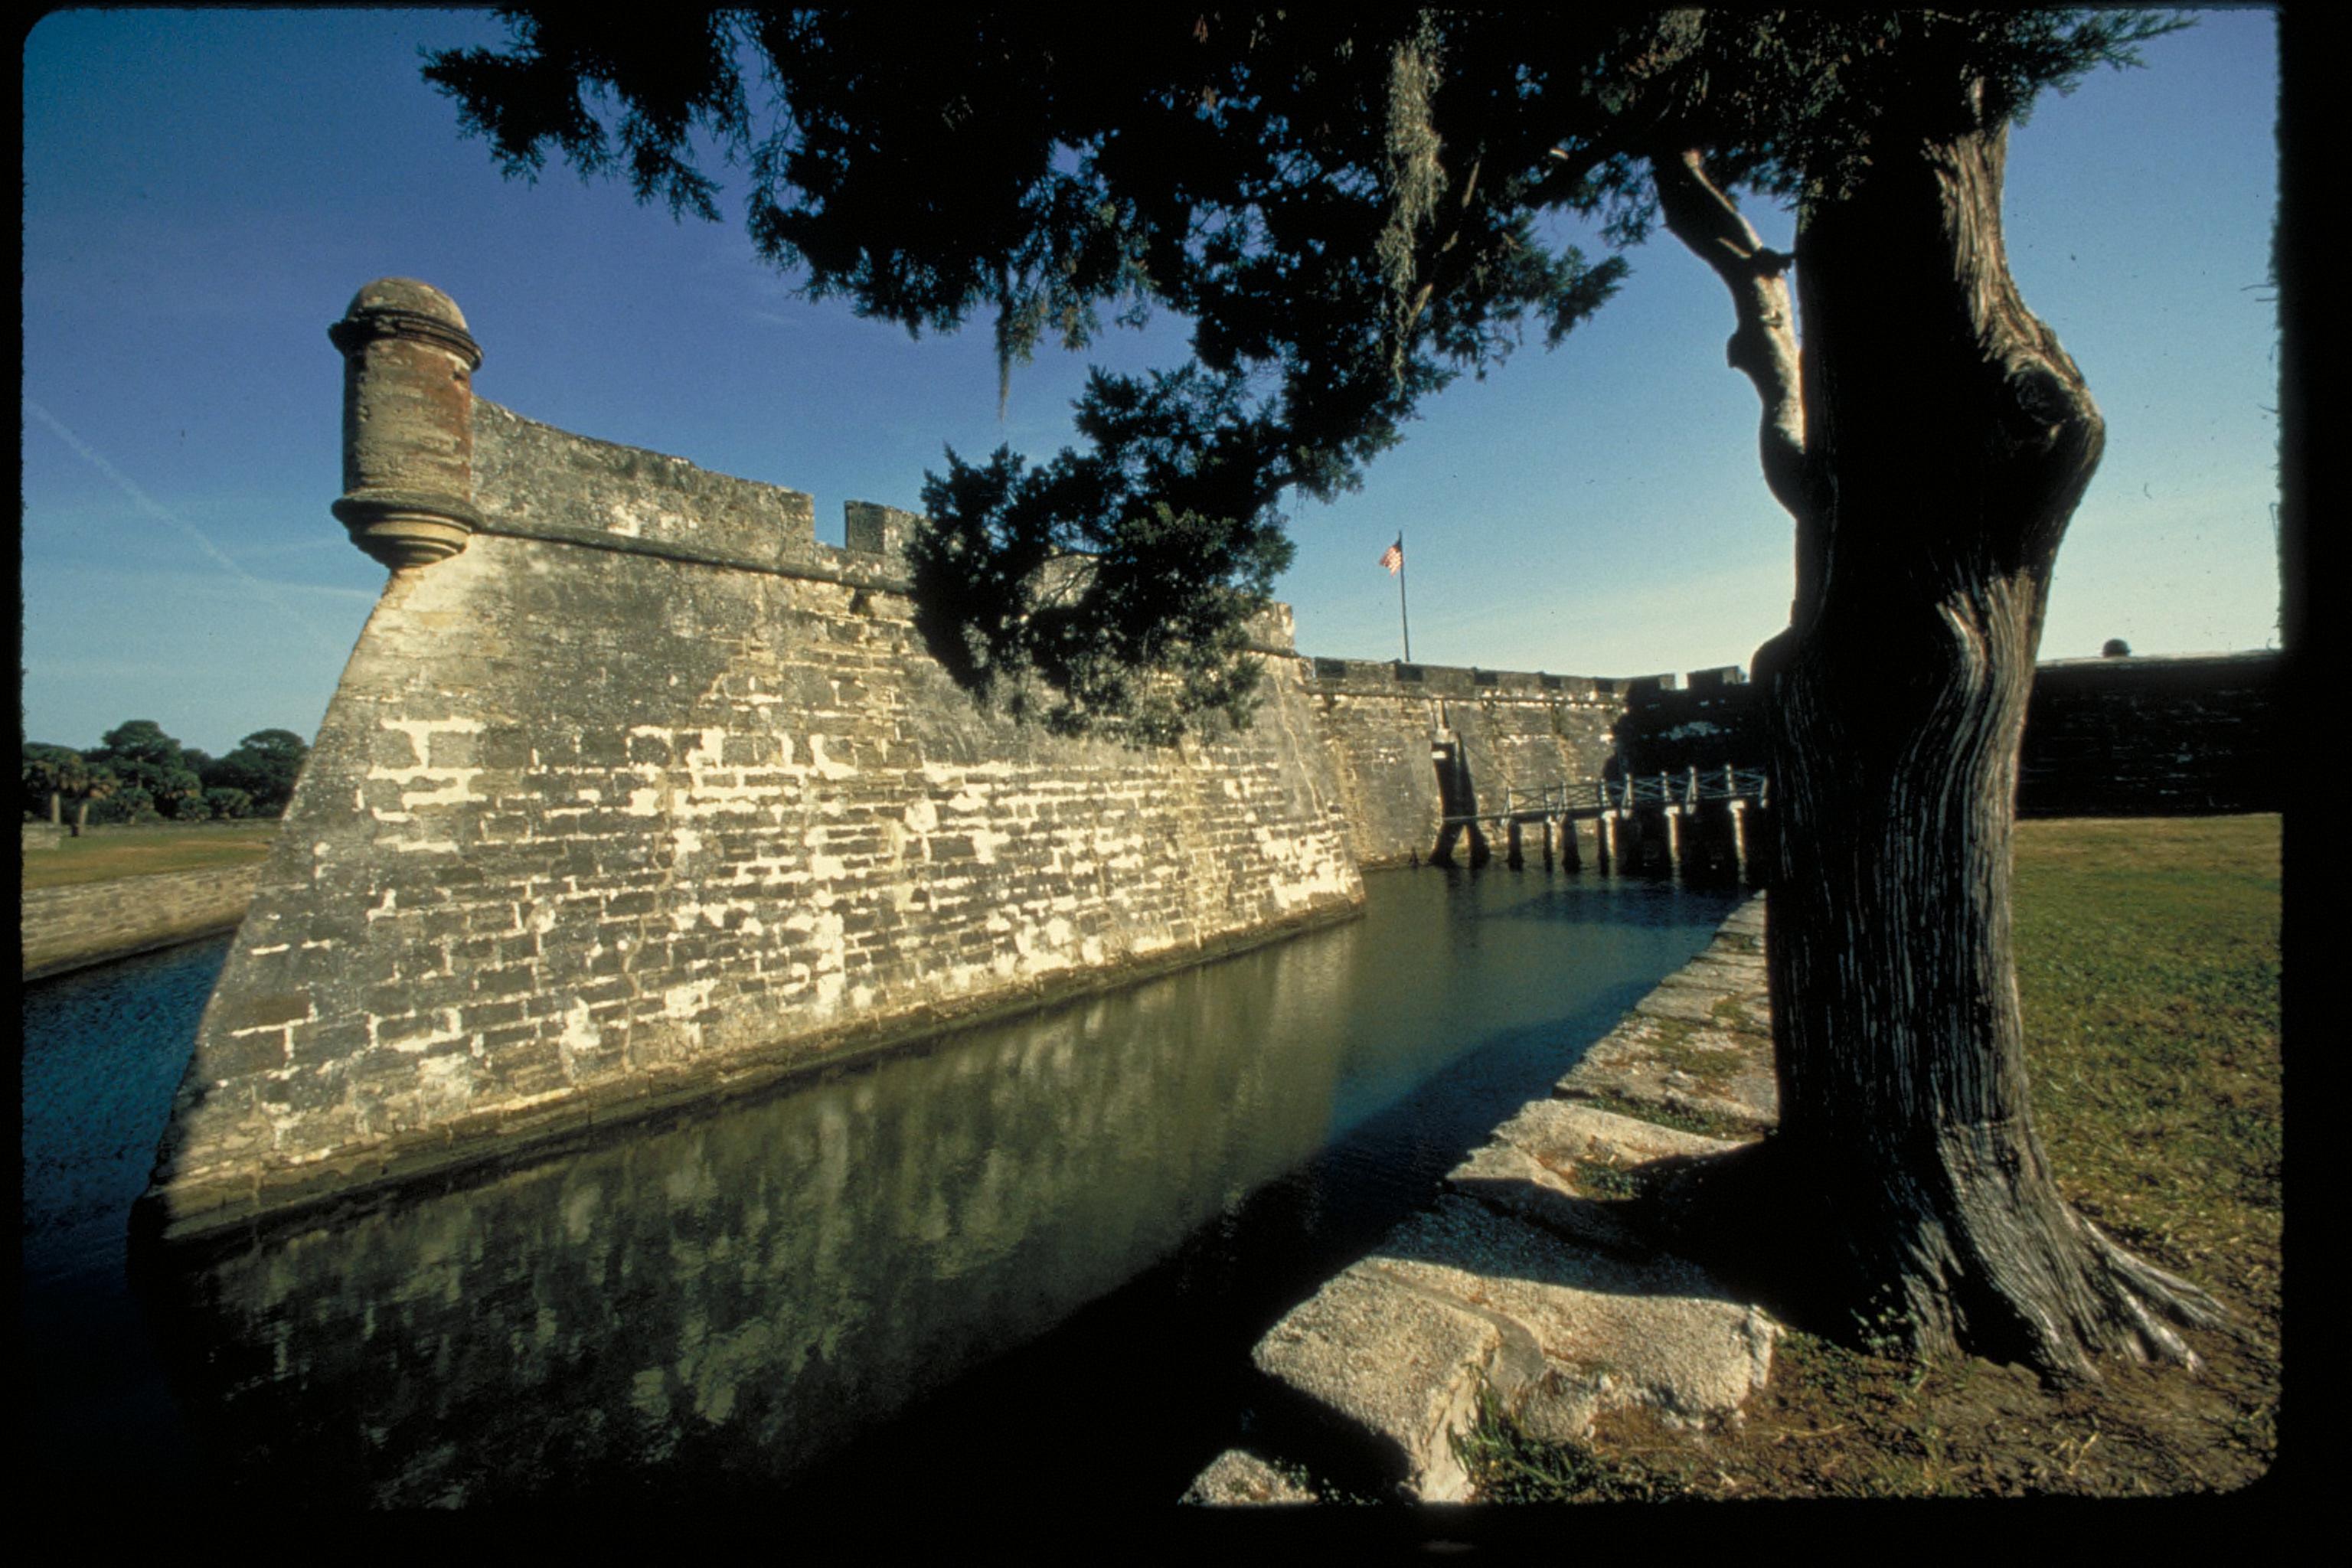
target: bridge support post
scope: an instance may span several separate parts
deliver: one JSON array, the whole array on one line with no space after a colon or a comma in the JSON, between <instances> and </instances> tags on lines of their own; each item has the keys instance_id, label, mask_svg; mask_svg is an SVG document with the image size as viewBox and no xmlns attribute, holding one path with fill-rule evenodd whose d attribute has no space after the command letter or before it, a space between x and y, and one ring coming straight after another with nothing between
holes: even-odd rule
<instances>
[{"instance_id":1,"label":"bridge support post","mask_svg":"<svg viewBox=\"0 0 2352 1568\"><path fill-rule=\"evenodd\" d=\"M1507 817L1506 824L1507 844L1507 866L1512 869L1521 869L1524 866L1522 837L1522 825L1517 815Z\"/></svg>"},{"instance_id":2,"label":"bridge support post","mask_svg":"<svg viewBox=\"0 0 2352 1568\"><path fill-rule=\"evenodd\" d=\"M1579 825L1575 818L1564 815L1560 819L1562 868L1570 871L1581 871L1580 833Z\"/></svg>"},{"instance_id":3,"label":"bridge support post","mask_svg":"<svg viewBox=\"0 0 2352 1568\"><path fill-rule=\"evenodd\" d=\"M1683 809L1678 805L1668 804L1662 807L1666 866L1670 875L1679 875L1685 870L1684 862L1687 836L1683 831Z\"/></svg>"},{"instance_id":4,"label":"bridge support post","mask_svg":"<svg viewBox=\"0 0 2352 1568\"><path fill-rule=\"evenodd\" d=\"M1548 872L1553 869L1555 861L1553 837L1553 821L1547 816L1540 818L1538 823L1542 838L1542 854L1544 868Z\"/></svg>"},{"instance_id":5,"label":"bridge support post","mask_svg":"<svg viewBox=\"0 0 2352 1568\"><path fill-rule=\"evenodd\" d=\"M1727 801L1729 822L1729 833L1731 855L1731 872L1735 882L1745 883L1748 871L1745 820L1747 803L1734 796Z\"/></svg>"}]
</instances>

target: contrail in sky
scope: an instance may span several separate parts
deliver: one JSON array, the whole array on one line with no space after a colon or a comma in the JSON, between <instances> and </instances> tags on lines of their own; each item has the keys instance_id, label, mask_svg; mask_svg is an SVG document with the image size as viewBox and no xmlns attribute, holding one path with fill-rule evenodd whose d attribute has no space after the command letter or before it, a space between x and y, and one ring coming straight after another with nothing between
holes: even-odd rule
<instances>
[{"instance_id":1,"label":"contrail in sky","mask_svg":"<svg viewBox=\"0 0 2352 1568\"><path fill-rule=\"evenodd\" d=\"M220 549L198 528L168 510L34 400L22 397L23 405L54 432L78 454L122 489L144 512L182 532L225 570L307 633L325 651L340 658L348 652L269 585L248 572Z\"/></svg>"}]
</instances>

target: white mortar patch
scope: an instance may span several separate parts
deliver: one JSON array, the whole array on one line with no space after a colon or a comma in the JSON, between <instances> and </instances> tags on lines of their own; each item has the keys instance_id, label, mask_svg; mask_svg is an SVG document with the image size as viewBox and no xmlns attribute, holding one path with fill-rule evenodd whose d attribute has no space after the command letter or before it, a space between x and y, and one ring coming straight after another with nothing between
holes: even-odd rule
<instances>
[{"instance_id":1,"label":"white mortar patch","mask_svg":"<svg viewBox=\"0 0 2352 1568\"><path fill-rule=\"evenodd\" d=\"M845 779L855 775L858 771L854 764L832 760L826 756L824 736L812 734L808 739L812 758L809 769L820 777L829 781Z\"/></svg>"},{"instance_id":2,"label":"white mortar patch","mask_svg":"<svg viewBox=\"0 0 2352 1568\"><path fill-rule=\"evenodd\" d=\"M673 1019L686 1019L708 1008L711 992L717 983L713 980L702 980L667 988L662 994L665 1016Z\"/></svg>"}]
</instances>

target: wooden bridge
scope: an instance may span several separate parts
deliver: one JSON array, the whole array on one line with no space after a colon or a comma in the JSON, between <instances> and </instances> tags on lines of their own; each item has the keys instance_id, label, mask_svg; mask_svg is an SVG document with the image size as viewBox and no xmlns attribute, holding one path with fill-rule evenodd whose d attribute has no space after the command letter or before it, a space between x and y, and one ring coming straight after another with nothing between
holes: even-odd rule
<instances>
[{"instance_id":1,"label":"wooden bridge","mask_svg":"<svg viewBox=\"0 0 2352 1568\"><path fill-rule=\"evenodd\" d=\"M1569 869L1581 869L1586 839L1600 869L1667 868L1676 872L1709 870L1753 879L1756 830L1770 800L1765 773L1727 766L1717 769L1688 768L1680 775L1667 773L1575 785L1561 781L1533 790L1507 789L1501 807L1444 815L1433 863L1452 864L1454 843L1466 834L1473 868L1490 858L1486 830L1492 828L1506 840L1507 863L1515 868L1523 865L1525 828L1538 827L1543 862L1549 868L1557 852Z\"/></svg>"}]
</instances>

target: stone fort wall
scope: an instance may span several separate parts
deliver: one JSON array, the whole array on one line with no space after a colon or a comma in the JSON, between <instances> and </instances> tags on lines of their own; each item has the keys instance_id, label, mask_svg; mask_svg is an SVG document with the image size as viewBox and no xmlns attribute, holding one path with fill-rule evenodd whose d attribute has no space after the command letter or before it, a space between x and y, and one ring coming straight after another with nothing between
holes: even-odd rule
<instances>
[{"instance_id":1,"label":"stone fort wall","mask_svg":"<svg viewBox=\"0 0 2352 1568\"><path fill-rule=\"evenodd\" d=\"M1268 700L1248 731L1164 751L1060 738L981 711L924 650L895 548L904 515L853 505L846 549L816 542L809 497L558 431L451 391L479 356L446 298L371 289L337 330L349 361L394 348L348 382L345 521L361 545L397 566L347 667L200 1032L141 1223L191 1235L306 1199L490 1155L530 1137L630 1115L1055 994L1182 963L1359 910L1363 897L1338 773L1280 613L1268 628Z\"/></svg>"},{"instance_id":2,"label":"stone fort wall","mask_svg":"<svg viewBox=\"0 0 2352 1568\"><path fill-rule=\"evenodd\" d=\"M1315 658L1304 661L1309 696L1337 763L1353 852L1365 866L1401 865L1431 853L1444 810L1498 809L1513 788L1528 794L1567 782L1582 800L1605 772L1631 689L1671 677L1617 679ZM1458 792L1468 795L1449 808L1443 802L1434 750L1451 745L1465 765Z\"/></svg>"},{"instance_id":3,"label":"stone fort wall","mask_svg":"<svg viewBox=\"0 0 2352 1568\"><path fill-rule=\"evenodd\" d=\"M2122 657L2048 661L2037 666L2021 748L2017 808L2021 816L2123 816L2282 811L2292 762L2283 705L2284 659L2276 650L2220 654ZM1621 762L1636 775L1682 773L1685 767L1766 767L1768 752L1759 689L1730 671L1696 671L1682 689L1647 682L1635 691L1616 732Z\"/></svg>"}]
</instances>

